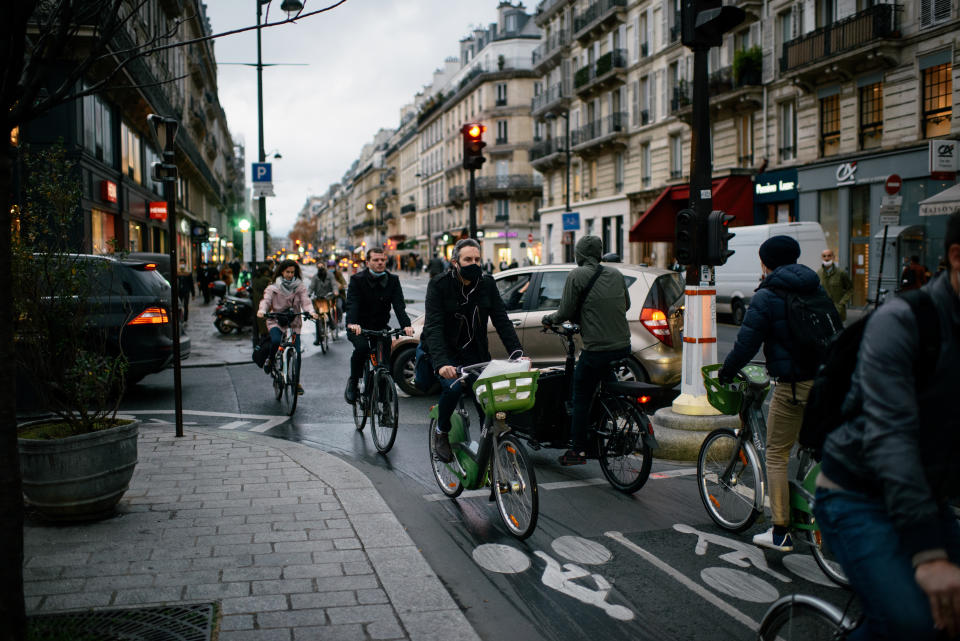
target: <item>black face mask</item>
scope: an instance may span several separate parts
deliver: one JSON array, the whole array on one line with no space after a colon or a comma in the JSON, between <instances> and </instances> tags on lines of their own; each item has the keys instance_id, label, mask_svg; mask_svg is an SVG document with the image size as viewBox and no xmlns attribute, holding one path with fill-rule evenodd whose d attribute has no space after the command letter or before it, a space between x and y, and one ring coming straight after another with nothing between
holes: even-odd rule
<instances>
[{"instance_id":1,"label":"black face mask","mask_svg":"<svg viewBox=\"0 0 960 641\"><path fill-rule=\"evenodd\" d=\"M472 264L470 265L460 266L459 269L460 274L463 279L470 282L476 282L482 277L482 267L478 264Z\"/></svg>"}]
</instances>

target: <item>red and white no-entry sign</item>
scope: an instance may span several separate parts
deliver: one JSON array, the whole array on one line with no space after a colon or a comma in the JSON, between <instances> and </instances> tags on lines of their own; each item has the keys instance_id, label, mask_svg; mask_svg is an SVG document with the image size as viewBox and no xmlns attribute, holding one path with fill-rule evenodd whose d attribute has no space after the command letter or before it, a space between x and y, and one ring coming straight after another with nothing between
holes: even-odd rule
<instances>
[{"instance_id":1,"label":"red and white no-entry sign","mask_svg":"<svg viewBox=\"0 0 960 641\"><path fill-rule=\"evenodd\" d=\"M886 179L885 184L885 189L888 194L893 195L897 194L900 190L902 183L901 177L896 174L892 174Z\"/></svg>"}]
</instances>

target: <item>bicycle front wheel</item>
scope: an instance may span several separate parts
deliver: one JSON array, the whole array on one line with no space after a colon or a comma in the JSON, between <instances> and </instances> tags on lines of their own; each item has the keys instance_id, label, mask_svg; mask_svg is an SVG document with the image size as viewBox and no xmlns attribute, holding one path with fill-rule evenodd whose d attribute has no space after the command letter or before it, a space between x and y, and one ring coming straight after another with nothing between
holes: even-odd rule
<instances>
[{"instance_id":1,"label":"bicycle front wheel","mask_svg":"<svg viewBox=\"0 0 960 641\"><path fill-rule=\"evenodd\" d=\"M505 434L497 440L493 461L493 476L494 494L499 513L510 534L521 540L525 539L533 533L538 519L538 493L534 467L524 448L518 439L510 434Z\"/></svg>"},{"instance_id":2,"label":"bicycle front wheel","mask_svg":"<svg viewBox=\"0 0 960 641\"><path fill-rule=\"evenodd\" d=\"M849 587L849 581L840 565L835 559L831 550L824 540L822 534L819 530L806 532L812 555L823 572L833 582L842 587Z\"/></svg>"},{"instance_id":3,"label":"bicycle front wheel","mask_svg":"<svg viewBox=\"0 0 960 641\"><path fill-rule=\"evenodd\" d=\"M631 409L618 403L609 407L603 406L596 426L599 462L604 475L613 488L630 495L640 489L645 483L649 476L652 464L652 453L649 446L642 437L643 424Z\"/></svg>"},{"instance_id":4,"label":"bicycle front wheel","mask_svg":"<svg viewBox=\"0 0 960 641\"><path fill-rule=\"evenodd\" d=\"M284 411L287 415L292 416L296 409L298 401L298 391L300 367L300 356L295 347L288 347L284 352L283 356L284 364L284 385L282 402Z\"/></svg>"},{"instance_id":5,"label":"bicycle front wheel","mask_svg":"<svg viewBox=\"0 0 960 641\"><path fill-rule=\"evenodd\" d=\"M363 431L367 418L369 399L365 384L368 379L368 375L365 369L364 374L358 382L358 386L356 400L352 407L354 420L357 431Z\"/></svg>"},{"instance_id":6,"label":"bicycle front wheel","mask_svg":"<svg viewBox=\"0 0 960 641\"><path fill-rule=\"evenodd\" d=\"M398 398L394 382L388 373L380 372L375 376L374 389L371 398L371 410L370 414L371 430L375 446L382 455L390 451L396 439L398 423Z\"/></svg>"},{"instance_id":7,"label":"bicycle front wheel","mask_svg":"<svg viewBox=\"0 0 960 641\"><path fill-rule=\"evenodd\" d=\"M762 641L831 641L845 638L852 627L837 608L817 598L801 595L791 595L780 599L770 607L761 622L758 637Z\"/></svg>"},{"instance_id":8,"label":"bicycle front wheel","mask_svg":"<svg viewBox=\"0 0 960 641\"><path fill-rule=\"evenodd\" d=\"M743 532L751 526L763 509L763 476L756 452L749 442L742 443L732 429L716 429L709 434L702 444L698 457L697 472L698 489L703 503L712 520L723 529L733 532Z\"/></svg>"},{"instance_id":9,"label":"bicycle front wheel","mask_svg":"<svg viewBox=\"0 0 960 641\"><path fill-rule=\"evenodd\" d=\"M464 489L461 478L454 470L455 463L445 463L439 460L435 451L435 439L434 435L436 428L436 419L431 419L429 423L428 432L428 446L429 456L434 474L436 480L442 492L447 496L451 498L455 498L459 496Z\"/></svg>"}]
</instances>

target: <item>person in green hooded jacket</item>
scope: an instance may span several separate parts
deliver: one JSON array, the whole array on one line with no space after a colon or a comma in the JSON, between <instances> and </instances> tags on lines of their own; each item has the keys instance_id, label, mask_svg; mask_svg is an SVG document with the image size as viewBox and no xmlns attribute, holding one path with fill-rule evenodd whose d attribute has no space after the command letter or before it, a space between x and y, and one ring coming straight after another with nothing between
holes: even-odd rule
<instances>
[{"instance_id":1,"label":"person in green hooded jacket","mask_svg":"<svg viewBox=\"0 0 960 641\"><path fill-rule=\"evenodd\" d=\"M581 238L575 246L575 256L578 267L571 271L566 280L560 305L557 311L544 317L542 322L548 326L570 320L580 324L583 346L573 375L573 414L571 424L571 448L558 459L561 465L585 464L590 403L597 385L604 378L612 375L611 363L630 355L630 331L626 314L631 304L625 280L620 271L611 266L601 266L602 242L599 237L587 235ZM581 305L580 298L599 269L600 270Z\"/></svg>"},{"instance_id":2,"label":"person in green hooded jacket","mask_svg":"<svg viewBox=\"0 0 960 641\"><path fill-rule=\"evenodd\" d=\"M846 321L846 308L853 295L853 284L847 272L836 265L834 251L828 247L821 252L822 265L817 273L821 284L835 305L842 321Z\"/></svg>"}]
</instances>

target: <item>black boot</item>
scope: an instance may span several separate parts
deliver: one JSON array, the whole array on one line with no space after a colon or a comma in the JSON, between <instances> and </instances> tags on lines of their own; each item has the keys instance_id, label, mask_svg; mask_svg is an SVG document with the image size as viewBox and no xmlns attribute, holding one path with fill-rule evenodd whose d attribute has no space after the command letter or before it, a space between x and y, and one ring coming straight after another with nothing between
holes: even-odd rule
<instances>
[{"instance_id":1,"label":"black boot","mask_svg":"<svg viewBox=\"0 0 960 641\"><path fill-rule=\"evenodd\" d=\"M435 432L433 437L434 439L434 451L438 460L445 463L450 463L453 459L453 454L450 446L448 432Z\"/></svg>"},{"instance_id":2,"label":"black boot","mask_svg":"<svg viewBox=\"0 0 960 641\"><path fill-rule=\"evenodd\" d=\"M355 403L357 399L357 378L349 377L346 388L344 393L344 397L346 402L351 405Z\"/></svg>"}]
</instances>

